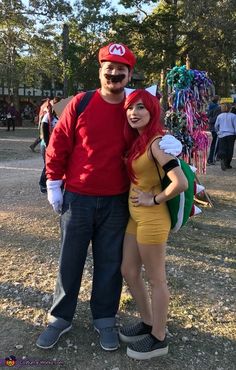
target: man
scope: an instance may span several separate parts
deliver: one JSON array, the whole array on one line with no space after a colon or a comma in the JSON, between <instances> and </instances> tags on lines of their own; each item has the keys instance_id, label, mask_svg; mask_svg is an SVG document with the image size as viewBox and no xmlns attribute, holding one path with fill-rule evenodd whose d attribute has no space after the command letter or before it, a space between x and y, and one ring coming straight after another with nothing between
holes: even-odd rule
<instances>
[{"instance_id":1,"label":"man","mask_svg":"<svg viewBox=\"0 0 236 370\"><path fill-rule=\"evenodd\" d=\"M215 130L215 124L217 117L221 112L221 109L219 103L218 105L219 99L219 95L218 97L217 95L212 98L212 102L209 104L207 114L209 122L209 129L212 135L212 139L208 158L207 162L210 166L215 164L216 154L217 156L218 145L217 134Z\"/></svg>"},{"instance_id":2,"label":"man","mask_svg":"<svg viewBox=\"0 0 236 370\"><path fill-rule=\"evenodd\" d=\"M221 107L222 113L218 115L216 121L215 125L215 129L219 139L219 146L218 155L220 159L221 163L221 169L224 171L232 168L231 163L233 157L234 149L234 145L236 138L236 115L230 111L230 106L227 104L222 104Z\"/></svg>"},{"instance_id":3,"label":"man","mask_svg":"<svg viewBox=\"0 0 236 370\"><path fill-rule=\"evenodd\" d=\"M7 131L10 131L10 127L12 124L12 130L15 131L16 118L17 112L15 106L14 108L14 103L12 102L9 107L7 111Z\"/></svg>"},{"instance_id":4,"label":"man","mask_svg":"<svg viewBox=\"0 0 236 370\"><path fill-rule=\"evenodd\" d=\"M124 88L131 79L132 73L136 60L134 55L124 44L109 44L99 50L99 77L102 87L96 91L83 113L78 118L77 107L84 94L78 94L67 105L52 134L46 153L46 163L48 199L55 211L61 213L62 244L59 270L49 324L45 331L38 337L37 346L41 348L52 348L61 336L70 329L76 306L88 247L91 240L92 242L94 265L93 283L90 304L94 326L100 336L100 346L107 351L116 350L119 346L115 317L118 309L122 286L122 279L120 270L123 239L128 219L128 195L129 183L124 160L126 149L123 133L125 120L125 115L123 107L125 95ZM177 145L177 155L181 150L181 144L173 137L175 150ZM62 195L61 187L64 180L64 195Z\"/></svg>"}]
</instances>

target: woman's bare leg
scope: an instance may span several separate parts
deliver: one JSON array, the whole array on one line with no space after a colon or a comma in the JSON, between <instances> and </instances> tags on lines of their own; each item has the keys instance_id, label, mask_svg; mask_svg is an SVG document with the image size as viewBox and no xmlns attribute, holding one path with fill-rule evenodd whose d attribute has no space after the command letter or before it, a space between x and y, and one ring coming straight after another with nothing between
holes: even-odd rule
<instances>
[{"instance_id":1,"label":"woman's bare leg","mask_svg":"<svg viewBox=\"0 0 236 370\"><path fill-rule=\"evenodd\" d=\"M165 259L166 244L154 245L148 245L138 244L139 251L142 262L144 264L146 273L151 286L152 298L151 297L152 305L152 317L153 323L152 334L160 340L164 340L166 333L166 326L168 309L169 301L169 293L166 280Z\"/></svg>"},{"instance_id":2,"label":"woman's bare leg","mask_svg":"<svg viewBox=\"0 0 236 370\"><path fill-rule=\"evenodd\" d=\"M123 260L121 268L122 274L127 283L131 293L136 303L141 316L142 320L145 324L152 325L152 307L151 307L149 294L142 276L142 263L135 235L125 233L125 239L124 237L123 256Z\"/></svg>"}]
</instances>

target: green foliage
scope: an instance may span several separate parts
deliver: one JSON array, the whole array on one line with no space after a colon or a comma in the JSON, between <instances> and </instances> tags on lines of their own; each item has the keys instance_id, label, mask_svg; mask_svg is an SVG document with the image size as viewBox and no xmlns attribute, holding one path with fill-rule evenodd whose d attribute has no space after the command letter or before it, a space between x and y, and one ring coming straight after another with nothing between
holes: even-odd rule
<instances>
[{"instance_id":1,"label":"green foliage","mask_svg":"<svg viewBox=\"0 0 236 370\"><path fill-rule=\"evenodd\" d=\"M214 1L168 0L155 1L125 0L117 2L127 9L126 14L120 14L112 6L110 1L94 0L78 0L73 3L68 0L30 0L28 6L21 0L0 0L0 68L1 76L7 85L15 90L19 83L23 83L36 87L49 86L53 80L58 86L67 80L69 95L79 89L91 89L99 85L97 56L99 48L104 44L112 41L125 43L133 50L137 57L137 64L135 68L135 76L144 76L144 81L140 78L135 86L149 85L156 82L160 83L160 72L176 65L184 65L187 53L190 58L192 68L207 71L215 83L217 94L228 95L230 84L236 82L236 24L235 0ZM62 31L64 22L68 25L69 33L69 40L63 40Z\"/></svg>"},{"instance_id":2,"label":"green foliage","mask_svg":"<svg viewBox=\"0 0 236 370\"><path fill-rule=\"evenodd\" d=\"M1 31L0 44L0 61L1 75L5 82L8 88L13 88L14 91L18 85L20 80L22 63L21 62L21 57L28 42L28 35L25 29L29 29L32 27L32 23L23 13L25 9L21 1L15 0L4 0L0 2L0 27Z\"/></svg>"},{"instance_id":3,"label":"green foliage","mask_svg":"<svg viewBox=\"0 0 236 370\"><path fill-rule=\"evenodd\" d=\"M57 20L63 20L65 17L70 15L72 11L71 2L68 0L52 0L54 1L46 0L29 0L29 6L28 11L27 9L28 14L35 15L45 18L40 20L43 22L49 22L47 21L54 18Z\"/></svg>"},{"instance_id":4,"label":"green foliage","mask_svg":"<svg viewBox=\"0 0 236 370\"><path fill-rule=\"evenodd\" d=\"M236 31L235 25L236 21L235 0L215 1L205 1L201 0L195 3L193 11L189 13L189 7L191 10L191 0L181 1L182 5L180 11L181 19L185 19L182 23L182 53L188 53L193 62L192 65L195 68L208 71L216 86L217 91L224 95L228 95L229 91L229 84L235 70Z\"/></svg>"},{"instance_id":5,"label":"green foliage","mask_svg":"<svg viewBox=\"0 0 236 370\"><path fill-rule=\"evenodd\" d=\"M87 0L85 1L77 1L75 5L76 11L74 18L68 23L69 29L69 39L68 52L69 68L68 75L69 79L70 91L78 89L92 89L97 87L99 83L98 76L98 62L97 57L99 48L103 42L107 42L111 25L110 19L113 9L109 4L109 2L99 1Z\"/></svg>"}]
</instances>

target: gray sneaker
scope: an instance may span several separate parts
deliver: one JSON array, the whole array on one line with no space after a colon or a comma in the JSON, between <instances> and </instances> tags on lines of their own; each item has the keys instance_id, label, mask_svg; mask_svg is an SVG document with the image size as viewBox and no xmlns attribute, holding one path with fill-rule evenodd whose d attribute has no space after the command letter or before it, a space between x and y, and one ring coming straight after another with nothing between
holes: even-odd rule
<instances>
[{"instance_id":1,"label":"gray sneaker","mask_svg":"<svg viewBox=\"0 0 236 370\"><path fill-rule=\"evenodd\" d=\"M139 322L135 324L122 327L119 330L119 336L121 341L125 343L131 343L143 338L144 337L148 334L151 334L152 330L152 326L149 325L144 323L145 322Z\"/></svg>"},{"instance_id":2,"label":"gray sneaker","mask_svg":"<svg viewBox=\"0 0 236 370\"><path fill-rule=\"evenodd\" d=\"M153 336L154 335L149 334L143 338L133 343L130 343L128 347L127 348L127 353L128 357L138 360L145 360L150 359L154 357L165 355L168 353L168 342L166 337L162 342Z\"/></svg>"},{"instance_id":3,"label":"gray sneaker","mask_svg":"<svg viewBox=\"0 0 236 370\"><path fill-rule=\"evenodd\" d=\"M118 349L119 347L119 339L117 330L116 325L116 319L114 318L103 318L101 319L97 319L93 321L95 330L99 333L100 337L100 345L104 350L109 351L113 351Z\"/></svg>"},{"instance_id":4,"label":"gray sneaker","mask_svg":"<svg viewBox=\"0 0 236 370\"><path fill-rule=\"evenodd\" d=\"M67 326L59 325L56 323L52 323L54 324L49 324L45 330L39 337L36 343L37 347L44 349L49 349L53 347L58 341L61 336L72 328L72 325L70 324Z\"/></svg>"}]
</instances>

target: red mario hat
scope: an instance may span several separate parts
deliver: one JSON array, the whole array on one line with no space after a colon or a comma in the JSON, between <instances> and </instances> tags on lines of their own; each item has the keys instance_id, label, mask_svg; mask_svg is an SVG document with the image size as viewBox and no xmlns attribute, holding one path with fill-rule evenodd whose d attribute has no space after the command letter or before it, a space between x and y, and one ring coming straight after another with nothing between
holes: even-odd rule
<instances>
[{"instance_id":1,"label":"red mario hat","mask_svg":"<svg viewBox=\"0 0 236 370\"><path fill-rule=\"evenodd\" d=\"M119 43L110 43L109 45L102 47L99 51L99 53L98 58L100 63L104 61L108 61L120 63L128 65L131 68L133 68L136 62L136 60L135 56L127 46L123 44Z\"/></svg>"}]
</instances>

